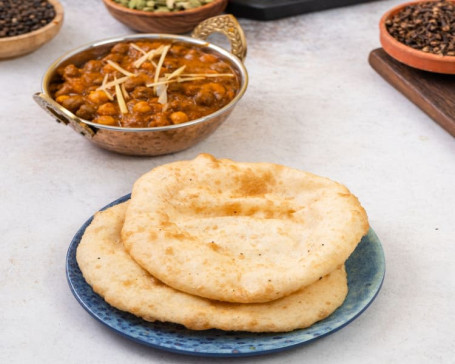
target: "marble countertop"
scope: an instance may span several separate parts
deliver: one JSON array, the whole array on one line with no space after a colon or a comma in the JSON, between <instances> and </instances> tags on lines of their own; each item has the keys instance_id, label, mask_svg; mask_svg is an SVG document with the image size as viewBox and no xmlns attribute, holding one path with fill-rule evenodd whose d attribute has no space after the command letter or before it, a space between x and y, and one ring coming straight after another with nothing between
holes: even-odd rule
<instances>
[{"instance_id":1,"label":"marble countertop","mask_svg":"<svg viewBox=\"0 0 455 364\"><path fill-rule=\"evenodd\" d=\"M33 102L32 95L40 89L41 77L50 64L64 52L93 40L133 33L108 14L100 0L62 1L66 19L59 35L36 52L20 58L0 62L0 137L3 154L1 161L0 290L0 363L227 363L233 360L190 357L168 353L136 344L110 331L87 314L70 293L65 275L65 255L72 237L87 218L102 206L130 192L133 182L146 171L163 163L192 158L202 152L240 161L268 161L306 170L344 183L357 195L368 213L371 225L381 239L385 253L387 269L382 291L366 312L348 326L330 336L282 353L240 359L236 362L289 363L453 363L455 352L453 328L455 324L455 143L452 137L380 77L367 63L368 53L379 46L377 22L382 14L400 1L380 1L266 22L239 19L248 39L248 56L245 63L250 75L249 89L229 119L208 139L183 152L152 158L127 157L98 149L68 127L58 124Z\"/></svg>"}]
</instances>

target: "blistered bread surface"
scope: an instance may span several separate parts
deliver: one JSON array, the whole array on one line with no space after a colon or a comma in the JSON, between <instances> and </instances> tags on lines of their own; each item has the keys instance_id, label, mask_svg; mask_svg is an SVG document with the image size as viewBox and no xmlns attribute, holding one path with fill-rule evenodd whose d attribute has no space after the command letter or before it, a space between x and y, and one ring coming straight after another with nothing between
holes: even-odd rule
<instances>
[{"instance_id":1,"label":"blistered bread surface","mask_svg":"<svg viewBox=\"0 0 455 364\"><path fill-rule=\"evenodd\" d=\"M368 229L367 215L357 199L345 186L330 180L302 171L270 163L240 163L203 154L193 160L175 162L158 167L141 177L135 184L122 231L122 237L126 250L146 271L167 285L183 292L215 300L242 303L266 302L287 296L315 282L343 265Z\"/></svg>"}]
</instances>

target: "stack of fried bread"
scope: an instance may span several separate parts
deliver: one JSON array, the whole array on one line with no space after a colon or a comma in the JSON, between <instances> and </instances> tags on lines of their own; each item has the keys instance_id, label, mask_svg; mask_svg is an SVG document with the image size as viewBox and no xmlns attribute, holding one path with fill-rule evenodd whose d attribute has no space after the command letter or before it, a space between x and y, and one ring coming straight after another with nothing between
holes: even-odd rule
<instances>
[{"instance_id":1,"label":"stack of fried bread","mask_svg":"<svg viewBox=\"0 0 455 364\"><path fill-rule=\"evenodd\" d=\"M331 314L343 303L348 291L345 262L369 228L366 214L357 199L343 186L328 179L298 170L270 163L241 163L202 154L193 160L175 162L157 167L136 180L130 200L98 213L86 230L77 250L77 261L87 283L111 305L147 320L178 323L195 330L215 328L228 331L283 332L307 327Z\"/></svg>"}]
</instances>

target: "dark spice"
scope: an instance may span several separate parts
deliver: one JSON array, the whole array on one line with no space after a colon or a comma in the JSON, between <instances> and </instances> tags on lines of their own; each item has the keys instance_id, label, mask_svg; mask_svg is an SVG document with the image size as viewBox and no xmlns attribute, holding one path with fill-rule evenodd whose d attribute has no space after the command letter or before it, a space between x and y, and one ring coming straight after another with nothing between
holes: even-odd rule
<instances>
[{"instance_id":1,"label":"dark spice","mask_svg":"<svg viewBox=\"0 0 455 364\"><path fill-rule=\"evenodd\" d=\"M455 56L455 6L453 2L443 0L437 1L417 3L406 7L402 10L386 21L386 28L391 35L400 42L415 49L434 54L451 56Z\"/></svg>"},{"instance_id":2,"label":"dark spice","mask_svg":"<svg viewBox=\"0 0 455 364\"><path fill-rule=\"evenodd\" d=\"M0 0L0 38L5 37L11 37L31 32L43 27L49 23L55 18L56 14L54 7L46 0Z\"/></svg>"}]
</instances>

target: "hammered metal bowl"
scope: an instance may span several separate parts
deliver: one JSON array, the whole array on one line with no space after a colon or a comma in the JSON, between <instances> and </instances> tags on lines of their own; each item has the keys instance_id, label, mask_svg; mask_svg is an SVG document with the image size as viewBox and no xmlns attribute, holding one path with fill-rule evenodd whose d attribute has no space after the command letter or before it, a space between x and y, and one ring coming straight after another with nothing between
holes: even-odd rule
<instances>
[{"instance_id":1,"label":"hammered metal bowl","mask_svg":"<svg viewBox=\"0 0 455 364\"><path fill-rule=\"evenodd\" d=\"M149 156L156 156L180 151L190 147L203 140L215 131L226 119L245 92L248 84L248 76L247 71L242 61L246 55L246 43L243 31L233 15L222 15L208 19L197 26L191 37L163 34L140 34L108 39L91 43L65 54L54 62L45 73L42 82L42 91L34 95L35 101L59 122L70 126L77 132L99 147L126 155ZM153 39L174 40L203 46L211 51L222 55L231 63L240 80L240 88L234 99L222 108L207 116L181 124L160 127L146 128L135 128L117 127L98 124L80 118L53 100L49 88L58 68L70 63L81 64L88 60L100 57L106 54L112 46L119 42L145 40ZM220 32L227 36L231 44L231 52L204 40L213 32Z\"/></svg>"}]
</instances>

